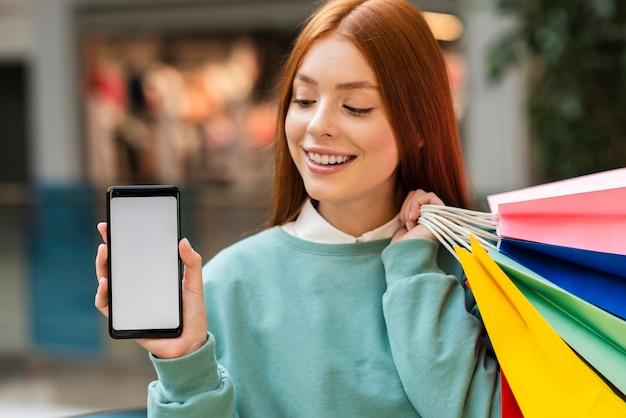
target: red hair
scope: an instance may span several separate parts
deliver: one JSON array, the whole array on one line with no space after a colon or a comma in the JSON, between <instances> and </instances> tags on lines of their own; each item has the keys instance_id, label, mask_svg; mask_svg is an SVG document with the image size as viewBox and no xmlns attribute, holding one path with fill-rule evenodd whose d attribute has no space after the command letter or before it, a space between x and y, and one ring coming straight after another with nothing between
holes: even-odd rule
<instances>
[{"instance_id":1,"label":"red hair","mask_svg":"<svg viewBox=\"0 0 626 418\"><path fill-rule=\"evenodd\" d=\"M292 97L292 83L301 61L315 41L331 33L337 33L354 43L372 67L378 79L385 108L396 138L399 152L399 163L396 180L398 210L409 191L419 189L437 194L448 206L469 207L469 197L458 129L452 102L452 96L446 66L438 44L420 12L406 0L331 0L322 5L308 20L295 42L284 66L279 92L277 136L274 144L276 164L273 204L270 221L271 225L281 225L296 218L307 195L301 176L291 158L286 139L284 122Z\"/></svg>"}]
</instances>

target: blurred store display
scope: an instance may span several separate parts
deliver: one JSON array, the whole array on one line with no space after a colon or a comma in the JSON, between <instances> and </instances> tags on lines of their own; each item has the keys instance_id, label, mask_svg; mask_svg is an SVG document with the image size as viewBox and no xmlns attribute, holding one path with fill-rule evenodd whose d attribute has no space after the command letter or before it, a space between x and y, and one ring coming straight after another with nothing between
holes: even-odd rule
<instances>
[{"instance_id":1,"label":"blurred store display","mask_svg":"<svg viewBox=\"0 0 626 418\"><path fill-rule=\"evenodd\" d=\"M88 35L82 41L83 58L82 75L84 82L83 106L86 117L86 134L89 176L94 184L135 183L213 184L232 185L243 190L269 184L271 173L267 170L271 156L268 147L273 140L275 122L272 86L287 44L278 36L255 36L247 34L225 36L209 35L145 36L127 35L117 36Z\"/></svg>"}]
</instances>

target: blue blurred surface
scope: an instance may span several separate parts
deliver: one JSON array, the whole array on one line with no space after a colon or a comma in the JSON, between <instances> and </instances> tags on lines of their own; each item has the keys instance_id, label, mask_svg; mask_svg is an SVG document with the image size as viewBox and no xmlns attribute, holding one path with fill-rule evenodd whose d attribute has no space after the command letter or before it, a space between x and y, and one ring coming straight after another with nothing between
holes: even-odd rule
<instances>
[{"instance_id":1,"label":"blue blurred surface","mask_svg":"<svg viewBox=\"0 0 626 418\"><path fill-rule=\"evenodd\" d=\"M92 355L100 353L103 335L102 318L93 305L96 283L93 263L97 239L95 212L95 197L92 188L81 185L65 185L61 186L39 186L34 188L30 212L27 217L28 243L28 277L30 289L29 293L32 319L32 339L37 351L60 352L66 354Z\"/></svg>"}]
</instances>

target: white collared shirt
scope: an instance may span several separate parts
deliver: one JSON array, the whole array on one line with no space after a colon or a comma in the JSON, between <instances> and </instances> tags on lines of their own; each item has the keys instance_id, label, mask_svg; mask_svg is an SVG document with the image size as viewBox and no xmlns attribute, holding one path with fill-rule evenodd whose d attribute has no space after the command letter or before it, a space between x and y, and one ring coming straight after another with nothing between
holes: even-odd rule
<instances>
[{"instance_id":1,"label":"white collared shirt","mask_svg":"<svg viewBox=\"0 0 626 418\"><path fill-rule=\"evenodd\" d=\"M301 239L318 243L333 244L365 242L391 238L400 227L399 216L398 215L385 224L358 237L354 237L337 229L322 217L313 205L309 198L304 205L296 220L288 223L282 226L285 231L290 234Z\"/></svg>"}]
</instances>

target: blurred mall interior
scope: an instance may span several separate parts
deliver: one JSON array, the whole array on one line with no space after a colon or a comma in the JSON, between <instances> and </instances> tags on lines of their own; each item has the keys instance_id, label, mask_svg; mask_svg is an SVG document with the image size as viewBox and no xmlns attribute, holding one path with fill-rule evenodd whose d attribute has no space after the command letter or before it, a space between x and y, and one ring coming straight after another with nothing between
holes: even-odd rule
<instances>
[{"instance_id":1,"label":"blurred mall interior","mask_svg":"<svg viewBox=\"0 0 626 418\"><path fill-rule=\"evenodd\" d=\"M93 264L98 238L94 225L105 217L105 190L108 185L136 183L173 183L182 187L182 229L206 260L224 246L262 227L268 210L272 172L270 146L274 131L273 93L279 66L301 21L314 9L315 2L307 0L0 0L0 417L63 417L100 411L145 407L146 386L155 376L145 353L130 341L110 340L105 321L92 306L96 285ZM524 85L522 73L512 72L498 85L490 84L485 77L485 52L489 44L511 23L493 11L493 1L414 0L427 15L448 62L466 158L477 198L489 193L527 186L526 139L522 108Z\"/></svg>"}]
</instances>

